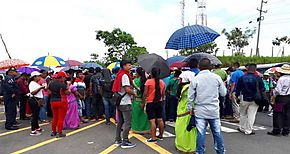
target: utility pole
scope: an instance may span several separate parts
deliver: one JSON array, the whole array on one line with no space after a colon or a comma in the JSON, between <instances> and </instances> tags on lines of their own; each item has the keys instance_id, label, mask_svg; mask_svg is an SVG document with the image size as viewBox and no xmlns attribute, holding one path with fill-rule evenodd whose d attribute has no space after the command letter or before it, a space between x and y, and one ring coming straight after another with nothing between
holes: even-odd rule
<instances>
[{"instance_id":1,"label":"utility pole","mask_svg":"<svg viewBox=\"0 0 290 154\"><path fill-rule=\"evenodd\" d=\"M0 37L5 48L7 54L10 60L11 59L12 59L9 53L5 43L2 37L2 34L0 34Z\"/></svg>"},{"instance_id":2,"label":"utility pole","mask_svg":"<svg viewBox=\"0 0 290 154\"><path fill-rule=\"evenodd\" d=\"M268 1L261 0L261 4L260 9L258 7L257 9L259 12L259 18L257 18L258 23L259 21L258 26L258 32L257 41L256 52L256 56L260 56L259 49L259 43L260 35L261 21L264 20L264 16L262 16L262 13L267 13L267 9L266 11L263 11L263 5L268 3L266 2Z\"/></svg>"},{"instance_id":3,"label":"utility pole","mask_svg":"<svg viewBox=\"0 0 290 154\"><path fill-rule=\"evenodd\" d=\"M185 16L184 18L185 14L185 0L181 0L183 1L180 1L181 9L181 23L182 29L184 26Z\"/></svg>"}]
</instances>

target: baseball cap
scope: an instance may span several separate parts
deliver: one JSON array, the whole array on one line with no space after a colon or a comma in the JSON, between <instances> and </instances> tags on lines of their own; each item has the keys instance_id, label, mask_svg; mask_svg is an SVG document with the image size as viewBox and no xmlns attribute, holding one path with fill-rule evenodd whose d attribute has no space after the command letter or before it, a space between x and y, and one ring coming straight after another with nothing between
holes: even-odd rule
<instances>
[{"instance_id":1,"label":"baseball cap","mask_svg":"<svg viewBox=\"0 0 290 154\"><path fill-rule=\"evenodd\" d=\"M58 77L63 77L68 78L69 77L65 72L61 71L59 73L58 71L58 75L57 73Z\"/></svg>"},{"instance_id":2,"label":"baseball cap","mask_svg":"<svg viewBox=\"0 0 290 154\"><path fill-rule=\"evenodd\" d=\"M31 73L31 77L30 78L34 77L35 76L40 76L41 75L38 71L34 71Z\"/></svg>"}]
</instances>

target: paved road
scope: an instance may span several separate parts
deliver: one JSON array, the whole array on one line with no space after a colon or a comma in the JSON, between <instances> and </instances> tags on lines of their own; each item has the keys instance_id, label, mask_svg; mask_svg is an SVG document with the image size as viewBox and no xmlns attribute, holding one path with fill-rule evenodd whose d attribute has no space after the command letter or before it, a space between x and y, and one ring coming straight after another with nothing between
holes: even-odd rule
<instances>
[{"instance_id":1,"label":"paved road","mask_svg":"<svg viewBox=\"0 0 290 154\"><path fill-rule=\"evenodd\" d=\"M130 134L131 141L137 144L137 147L133 149L128 149L124 150L113 145L115 130L115 125L106 126L104 121L95 122L91 122L87 124L82 124L81 128L77 130L67 130L66 132L68 136L62 139L58 139L50 137L50 124L42 124L45 130L41 136L33 137L29 136L29 121L20 121L22 124L22 129L15 131L6 131L4 128L4 114L0 114L0 154L13 153L39 153L44 154L48 153L59 154L69 153L74 154L109 153L118 154L122 153L127 154L137 154L172 153L179 153L175 150L174 139L174 124L168 124L166 128L166 136L164 140L159 142L156 144L151 143L149 144L145 142L148 135L143 136L134 134ZM289 137L274 137L266 135L266 132L271 129L272 119L263 113L258 113L257 120L255 125L256 135L252 136L247 136L240 133L235 130L237 128L236 124L232 124L227 122L222 122L222 127L227 153L232 154L285 154L290 153L290 142ZM212 137L210 131L208 131L207 140L207 153L210 154L214 153Z\"/></svg>"}]
</instances>

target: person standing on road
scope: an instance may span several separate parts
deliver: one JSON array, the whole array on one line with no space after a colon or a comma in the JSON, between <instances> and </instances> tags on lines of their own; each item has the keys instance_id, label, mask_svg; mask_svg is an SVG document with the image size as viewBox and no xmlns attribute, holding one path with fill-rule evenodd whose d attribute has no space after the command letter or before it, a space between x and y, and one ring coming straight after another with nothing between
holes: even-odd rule
<instances>
[{"instance_id":1,"label":"person standing on road","mask_svg":"<svg viewBox=\"0 0 290 154\"><path fill-rule=\"evenodd\" d=\"M32 112L31 125L31 131L30 136L36 136L41 135L42 130L38 124L40 107L43 103L43 93L42 91L45 87L45 85L41 85L37 83L39 82L41 77L39 76L41 75L39 72L35 71L31 73L31 74L29 86L30 95L29 104L30 107Z\"/></svg>"},{"instance_id":2,"label":"person standing on road","mask_svg":"<svg viewBox=\"0 0 290 154\"><path fill-rule=\"evenodd\" d=\"M19 90L18 86L15 80L15 78L17 75L18 74L16 68L12 67L7 71L7 75L4 81L3 86L3 92L5 108L5 113L6 117L5 128L8 130L15 130L19 128L20 125L21 124L16 121L17 110L17 106L18 98L17 98Z\"/></svg>"},{"instance_id":3,"label":"person standing on road","mask_svg":"<svg viewBox=\"0 0 290 154\"><path fill-rule=\"evenodd\" d=\"M225 71L221 69L222 65L220 64L219 64L215 66L215 70L212 72L214 73L221 77L222 81L225 83L227 79L228 75L227 75L226 71ZM220 106L220 118L223 119L224 119L225 115L225 103L226 97L224 96L219 96Z\"/></svg>"},{"instance_id":4,"label":"person standing on road","mask_svg":"<svg viewBox=\"0 0 290 154\"><path fill-rule=\"evenodd\" d=\"M177 69L175 70L174 71L174 77L171 79L170 80L168 85L166 89L167 94L168 92L169 98L169 121L172 122L176 121L177 113L178 100L177 95L177 91L179 84L179 77L181 73L181 71Z\"/></svg>"},{"instance_id":5,"label":"person standing on road","mask_svg":"<svg viewBox=\"0 0 290 154\"><path fill-rule=\"evenodd\" d=\"M247 74L241 77L238 82L236 89L236 102L240 103L240 125L238 129L241 132L247 135L253 135L256 133L253 131L253 127L255 120L257 111L259 106L255 103L254 99L258 87L260 92L264 92L265 90L263 82L261 78L256 76L255 74L256 70L256 64L248 64Z\"/></svg>"},{"instance_id":6,"label":"person standing on road","mask_svg":"<svg viewBox=\"0 0 290 154\"><path fill-rule=\"evenodd\" d=\"M22 73L20 78L17 79L17 84L19 88L19 96L20 106L19 104L20 112L19 110L20 116L20 120L29 120L28 116L27 118L26 115L26 106L28 98L27 95L29 92L28 84L27 77L28 79L28 74L26 73Z\"/></svg>"},{"instance_id":7,"label":"person standing on road","mask_svg":"<svg viewBox=\"0 0 290 154\"><path fill-rule=\"evenodd\" d=\"M121 145L121 148L132 148L136 146L136 144L131 143L128 138L129 132L131 128L132 116L132 103L131 96L137 97L137 94L134 92L133 87L133 83L132 78L130 72L131 66L132 66L130 61L126 60L122 60L120 63L121 70L117 73L112 89L113 92L118 92L121 96L125 95L121 100L120 104L117 108L118 114L118 122L116 131L115 144L117 145ZM123 135L123 142L121 138L121 133L123 124L124 124Z\"/></svg>"},{"instance_id":8,"label":"person standing on road","mask_svg":"<svg viewBox=\"0 0 290 154\"><path fill-rule=\"evenodd\" d=\"M160 74L160 69L158 68L152 68L152 73L151 71L152 79L148 79L145 84L144 95L143 93L142 104L139 106L143 109L146 101L146 111L148 118L150 122L151 134L151 138L148 139L147 142L157 142L157 140L163 140L164 127L164 123L162 118L162 114L163 106L162 107L163 100L165 93L165 83L159 78ZM159 134L157 137L156 134L156 119L159 127Z\"/></svg>"},{"instance_id":9,"label":"person standing on road","mask_svg":"<svg viewBox=\"0 0 290 154\"><path fill-rule=\"evenodd\" d=\"M48 122L47 119L47 107L49 99L49 94L47 88L47 87L48 83L47 85L46 79L48 75L47 71L43 70L41 70L40 73L41 73L40 77L41 77L38 83L42 86L45 86L46 88L45 88L42 90L43 94L43 103L41 107L40 106L39 117L40 121L45 123Z\"/></svg>"},{"instance_id":10,"label":"person standing on road","mask_svg":"<svg viewBox=\"0 0 290 154\"><path fill-rule=\"evenodd\" d=\"M281 68L277 68L276 71L281 74L281 76L278 80L277 85L273 92L274 96L276 96L275 100L273 116L273 130L270 132L268 132L268 136L269 135L277 136L281 134L284 136L288 136L289 135L290 123L290 77L290 67L288 64L284 64Z\"/></svg>"},{"instance_id":11,"label":"person standing on road","mask_svg":"<svg viewBox=\"0 0 290 154\"><path fill-rule=\"evenodd\" d=\"M273 88L274 88L272 79L269 73L267 72L266 71L263 75L263 81L266 92L267 99L270 100L271 100L271 97L273 92ZM270 104L269 103L259 106L258 112L261 111L268 112L269 110L269 108Z\"/></svg>"},{"instance_id":12,"label":"person standing on road","mask_svg":"<svg viewBox=\"0 0 290 154\"><path fill-rule=\"evenodd\" d=\"M240 68L239 69L240 65L237 61L236 63L234 63L233 67L234 71L231 76L230 81L230 90L229 97L231 100L233 112L233 116L235 118L230 122L239 123L240 117L239 109L239 105L236 101L235 94L237 85L239 78L243 76L244 74L244 73Z\"/></svg>"},{"instance_id":13,"label":"person standing on road","mask_svg":"<svg viewBox=\"0 0 290 154\"><path fill-rule=\"evenodd\" d=\"M110 125L110 118L116 117L115 116L115 108L112 103L111 101L113 94L112 89L113 81L111 76L111 72L108 68L102 70L102 78L100 82L100 87L101 85L100 91L100 95L101 93L104 105L104 109L106 118L106 125Z\"/></svg>"},{"instance_id":14,"label":"person standing on road","mask_svg":"<svg viewBox=\"0 0 290 154\"><path fill-rule=\"evenodd\" d=\"M209 123L213 136L214 137L216 153L220 154L224 154L225 150L223 137L221 131L221 124L219 112L219 96L226 96L226 88L221 78L217 75L211 72L210 71L212 66L210 60L204 57L199 63L199 67L201 71L199 73L192 81L189 88L188 97L188 103L187 105L191 115L195 114L197 132L196 147L196 154L205 154L205 145L206 131L207 123ZM193 103L195 104L193 109Z\"/></svg>"},{"instance_id":15,"label":"person standing on road","mask_svg":"<svg viewBox=\"0 0 290 154\"><path fill-rule=\"evenodd\" d=\"M57 76L55 80L51 82L48 88L49 89L51 93L51 97L50 102L51 100L51 105L53 114L52 127L52 131L51 136L61 137L65 137L66 136L63 132L62 133L64 120L67 112L67 99L66 95L70 94L71 92L69 88L71 83L65 84L65 78L68 78L67 74L64 72L58 72Z\"/></svg>"},{"instance_id":16,"label":"person standing on road","mask_svg":"<svg viewBox=\"0 0 290 154\"><path fill-rule=\"evenodd\" d=\"M136 78L132 81L134 82L137 93L137 98L134 98L134 100L132 106L132 131L136 133L146 133L150 132L150 124L146 113L144 112L144 108L140 108L140 104L142 104L142 96L144 92L146 80L145 71L143 70L144 69L140 67L136 69Z\"/></svg>"},{"instance_id":17,"label":"person standing on road","mask_svg":"<svg viewBox=\"0 0 290 154\"><path fill-rule=\"evenodd\" d=\"M98 66L95 70L95 72L92 76L90 82L90 88L92 91L92 99L90 112L86 111L88 112L86 113L90 115L90 120L95 121L96 119L101 120L103 120L104 108L101 93L100 94L101 90L100 81L102 77L102 69L99 67Z\"/></svg>"},{"instance_id":18,"label":"person standing on road","mask_svg":"<svg viewBox=\"0 0 290 154\"><path fill-rule=\"evenodd\" d=\"M181 83L179 88L182 89L178 105L177 112L177 117L175 127L175 134L176 136L175 141L175 145L178 150L185 153L194 153L196 149L196 128L192 128L191 130L187 129L190 122L191 117L190 112L187 107L188 97L188 93L190 82L190 81L194 79L189 75L183 75L185 76L181 76Z\"/></svg>"}]
</instances>

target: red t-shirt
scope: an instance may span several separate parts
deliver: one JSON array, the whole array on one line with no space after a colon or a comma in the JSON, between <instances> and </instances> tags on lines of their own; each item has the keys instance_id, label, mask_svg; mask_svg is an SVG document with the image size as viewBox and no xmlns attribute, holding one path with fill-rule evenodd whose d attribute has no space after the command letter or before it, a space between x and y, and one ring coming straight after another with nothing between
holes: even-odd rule
<instances>
[{"instance_id":1,"label":"red t-shirt","mask_svg":"<svg viewBox=\"0 0 290 154\"><path fill-rule=\"evenodd\" d=\"M154 101L155 95L155 79L148 79L145 84L146 87L147 85L148 89L147 103L152 103ZM160 90L161 94L164 93L165 87L165 83L161 80L159 81L160 85L159 83L160 87ZM163 98L161 97L160 101L163 101Z\"/></svg>"}]
</instances>

